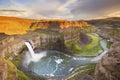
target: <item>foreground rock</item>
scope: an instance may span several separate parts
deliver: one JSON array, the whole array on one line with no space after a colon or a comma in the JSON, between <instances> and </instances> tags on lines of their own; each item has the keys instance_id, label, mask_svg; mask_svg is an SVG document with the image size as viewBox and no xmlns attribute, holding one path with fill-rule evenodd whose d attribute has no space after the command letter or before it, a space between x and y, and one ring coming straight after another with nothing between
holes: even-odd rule
<instances>
[{"instance_id":1,"label":"foreground rock","mask_svg":"<svg viewBox=\"0 0 120 80\"><path fill-rule=\"evenodd\" d=\"M114 42L109 51L108 52L97 65L95 72L95 76L96 80L120 80L120 33L115 34L117 35L112 36L112 39Z\"/></svg>"}]
</instances>

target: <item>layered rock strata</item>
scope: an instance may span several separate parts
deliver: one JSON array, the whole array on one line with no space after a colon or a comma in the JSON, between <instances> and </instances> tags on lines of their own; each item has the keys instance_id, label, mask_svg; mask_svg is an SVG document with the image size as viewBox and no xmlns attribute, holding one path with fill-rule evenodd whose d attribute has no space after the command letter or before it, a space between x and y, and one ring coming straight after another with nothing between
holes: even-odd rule
<instances>
[{"instance_id":1,"label":"layered rock strata","mask_svg":"<svg viewBox=\"0 0 120 80\"><path fill-rule=\"evenodd\" d=\"M120 33L118 32L117 34L112 36L111 38L113 39L110 39L114 42L110 48L110 49L107 53L106 55L105 53L105 55L97 65L95 72L95 76L96 80L120 80Z\"/></svg>"}]
</instances>

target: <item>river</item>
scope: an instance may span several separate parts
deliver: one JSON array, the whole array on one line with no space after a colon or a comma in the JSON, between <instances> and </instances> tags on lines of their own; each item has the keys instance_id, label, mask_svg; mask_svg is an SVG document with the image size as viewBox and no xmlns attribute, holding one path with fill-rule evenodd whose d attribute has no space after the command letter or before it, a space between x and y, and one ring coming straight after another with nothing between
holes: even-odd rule
<instances>
[{"instance_id":1,"label":"river","mask_svg":"<svg viewBox=\"0 0 120 80\"><path fill-rule=\"evenodd\" d=\"M25 58L24 62L28 63L23 65L28 67L26 68L28 68L33 72L34 72L39 75L48 76L62 76L66 75L70 73L74 70L76 66L81 66L92 63L96 63L105 55L108 50L107 45L107 41L103 39L100 42L101 45L103 49L103 51L99 51L97 54L99 55L92 57L80 57L72 56L62 53L63 52L54 51L48 50L50 51L42 51L38 53L34 53L35 56L32 59L30 56L31 53L28 51L27 50ZM30 47L27 49L32 49L28 43L27 46L28 47ZM39 57L40 55L40 59ZM33 54L32 55L33 57Z\"/></svg>"}]
</instances>

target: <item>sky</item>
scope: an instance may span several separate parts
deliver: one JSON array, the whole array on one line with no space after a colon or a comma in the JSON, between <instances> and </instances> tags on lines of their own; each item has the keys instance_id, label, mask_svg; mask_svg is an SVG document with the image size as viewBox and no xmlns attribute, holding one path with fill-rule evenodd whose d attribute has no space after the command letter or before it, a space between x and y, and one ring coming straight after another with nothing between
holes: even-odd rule
<instances>
[{"instance_id":1,"label":"sky","mask_svg":"<svg viewBox=\"0 0 120 80\"><path fill-rule=\"evenodd\" d=\"M37 19L64 19L71 20L94 19L110 17L120 17L120 0L0 0L0 16L10 16L26 18Z\"/></svg>"}]
</instances>

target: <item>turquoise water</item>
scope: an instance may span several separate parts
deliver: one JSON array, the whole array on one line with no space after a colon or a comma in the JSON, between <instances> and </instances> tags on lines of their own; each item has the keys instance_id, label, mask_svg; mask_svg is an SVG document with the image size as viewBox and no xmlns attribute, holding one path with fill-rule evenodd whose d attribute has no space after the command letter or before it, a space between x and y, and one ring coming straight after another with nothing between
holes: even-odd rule
<instances>
[{"instance_id":1,"label":"turquoise water","mask_svg":"<svg viewBox=\"0 0 120 80\"><path fill-rule=\"evenodd\" d=\"M100 54L94 57L79 57L71 56L61 52L52 50L46 51L38 51L36 54L35 52L33 57L31 57L31 53L28 51L26 52L26 56L24 62L28 63L27 64L27 68L33 72L39 75L48 76L64 76L71 73L77 66L82 66L87 64L94 63L98 62L102 57L108 50L106 42L106 40L101 40L101 43L100 41L102 48L103 46L103 50L101 53L101 51L95 54ZM33 48L30 48L30 45L28 46L31 50Z\"/></svg>"},{"instance_id":2,"label":"turquoise water","mask_svg":"<svg viewBox=\"0 0 120 80\"><path fill-rule=\"evenodd\" d=\"M90 60L85 60L83 59L79 60L75 59L77 60L74 59L70 56L60 52L56 51L46 51L46 53L47 53L45 57L41 58L38 62L31 62L28 66L29 69L34 72L38 74L38 75L53 76L61 76L66 75L72 72L77 65L83 65L90 62L88 61Z\"/></svg>"}]
</instances>

